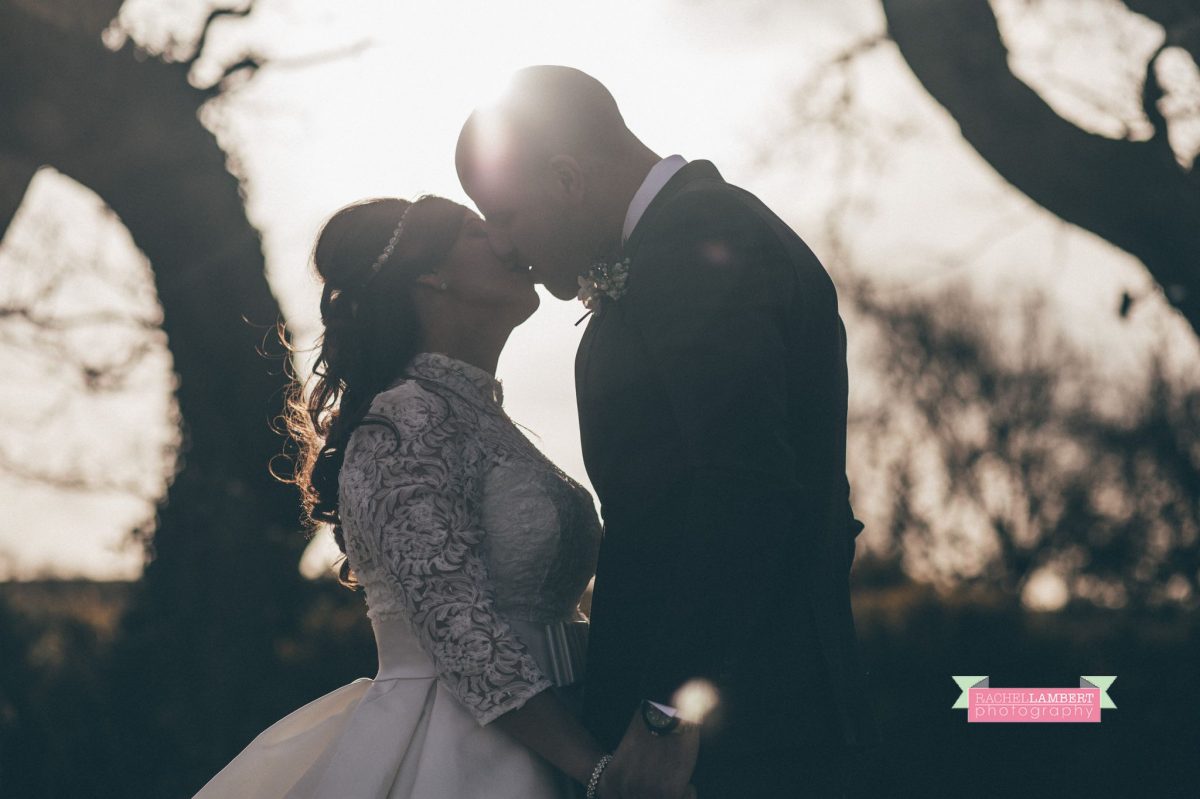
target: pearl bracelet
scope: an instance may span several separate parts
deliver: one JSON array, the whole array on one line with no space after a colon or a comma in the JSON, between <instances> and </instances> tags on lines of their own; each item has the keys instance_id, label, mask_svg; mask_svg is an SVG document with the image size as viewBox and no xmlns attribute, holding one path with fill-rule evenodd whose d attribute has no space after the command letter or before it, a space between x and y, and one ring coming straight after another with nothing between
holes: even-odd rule
<instances>
[{"instance_id":1,"label":"pearl bracelet","mask_svg":"<svg viewBox=\"0 0 1200 799\"><path fill-rule=\"evenodd\" d=\"M613 754L606 754L600 758L595 766L587 786L586 795L586 799L596 799L598 786L603 773L613 758Z\"/></svg>"}]
</instances>

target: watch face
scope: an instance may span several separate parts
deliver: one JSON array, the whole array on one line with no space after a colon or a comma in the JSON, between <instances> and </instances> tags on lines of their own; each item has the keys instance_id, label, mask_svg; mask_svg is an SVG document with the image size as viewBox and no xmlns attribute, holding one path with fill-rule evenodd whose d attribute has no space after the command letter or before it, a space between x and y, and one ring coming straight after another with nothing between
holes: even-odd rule
<instances>
[{"instance_id":1,"label":"watch face","mask_svg":"<svg viewBox=\"0 0 1200 799\"><path fill-rule=\"evenodd\" d=\"M651 731L666 732L672 730L678 724L678 720L674 717L662 711L652 703L645 701L642 705L642 714L645 722Z\"/></svg>"}]
</instances>

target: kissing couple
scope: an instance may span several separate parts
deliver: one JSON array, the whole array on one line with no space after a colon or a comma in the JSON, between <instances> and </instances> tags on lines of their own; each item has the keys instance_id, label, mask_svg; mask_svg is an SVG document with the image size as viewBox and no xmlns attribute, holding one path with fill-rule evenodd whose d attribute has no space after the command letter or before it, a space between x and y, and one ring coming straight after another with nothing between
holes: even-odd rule
<instances>
[{"instance_id":1,"label":"kissing couple","mask_svg":"<svg viewBox=\"0 0 1200 799\"><path fill-rule=\"evenodd\" d=\"M265 730L199 792L201 799L474 799L843 797L862 750L878 738L865 690L847 584L858 532L845 467L847 407L846 338L831 277L801 238L752 193L726 182L711 162L655 154L628 129L612 95L599 81L573 67L535 66L518 71L496 103L477 108L463 125L454 156L460 181L480 213L440 197L366 200L339 210L325 223L314 248L323 332L309 386L293 385L288 427L299 448L296 478L311 522L331 525L344 556L342 579L362 588L378 648L379 671L315 700ZM574 366L583 459L602 511L602 527L590 494L547 459L506 415L495 365L511 332L538 308L537 282L558 300L582 299L590 312ZM580 598L595 575L589 619L580 612Z\"/></svg>"}]
</instances>

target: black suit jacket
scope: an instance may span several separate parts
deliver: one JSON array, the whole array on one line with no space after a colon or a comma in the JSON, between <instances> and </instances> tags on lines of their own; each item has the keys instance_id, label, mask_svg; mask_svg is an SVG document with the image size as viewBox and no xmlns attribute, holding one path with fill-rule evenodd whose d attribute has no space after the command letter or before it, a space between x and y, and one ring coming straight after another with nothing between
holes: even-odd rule
<instances>
[{"instance_id":1,"label":"black suit jacket","mask_svg":"<svg viewBox=\"0 0 1200 799\"><path fill-rule=\"evenodd\" d=\"M576 359L577 396L585 464L602 506L606 531L596 575L584 719L605 746L615 747L642 698L670 702L678 686L698 676L716 684L721 702L702 739L709 754L809 746L815 742L866 745L877 737L865 696L847 580L860 523L853 519L845 470L846 395L845 335L832 280L806 244L755 196L725 182L711 163L697 160L677 172L648 208L624 248L632 263L625 295L591 316Z\"/></svg>"}]
</instances>

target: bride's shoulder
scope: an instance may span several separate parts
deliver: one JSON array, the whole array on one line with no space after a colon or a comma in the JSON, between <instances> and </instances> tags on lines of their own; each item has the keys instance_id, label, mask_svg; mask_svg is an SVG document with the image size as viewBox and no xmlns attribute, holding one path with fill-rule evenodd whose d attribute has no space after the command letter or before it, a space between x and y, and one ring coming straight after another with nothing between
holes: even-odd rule
<instances>
[{"instance_id":1,"label":"bride's shoulder","mask_svg":"<svg viewBox=\"0 0 1200 799\"><path fill-rule=\"evenodd\" d=\"M345 450L344 471L352 471L357 468L375 469L373 464L396 457L425 459L452 460L464 452L477 450L481 443L477 434L478 424L471 416L471 410L451 392L410 380L403 380L378 393L373 399L368 410L351 434ZM398 450L397 442L404 444Z\"/></svg>"},{"instance_id":2,"label":"bride's shoulder","mask_svg":"<svg viewBox=\"0 0 1200 799\"><path fill-rule=\"evenodd\" d=\"M461 404L451 392L438 390L417 380L401 379L375 396L368 411L368 418L381 418L389 421L398 428L398 433L409 434L445 426L462 416Z\"/></svg>"}]
</instances>

